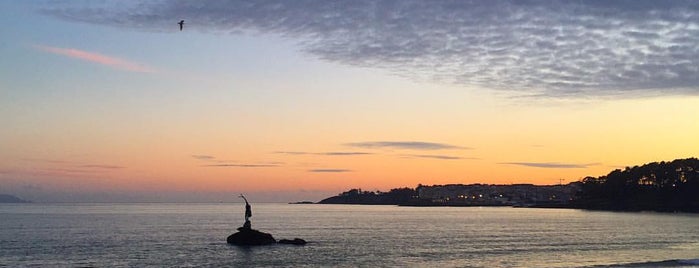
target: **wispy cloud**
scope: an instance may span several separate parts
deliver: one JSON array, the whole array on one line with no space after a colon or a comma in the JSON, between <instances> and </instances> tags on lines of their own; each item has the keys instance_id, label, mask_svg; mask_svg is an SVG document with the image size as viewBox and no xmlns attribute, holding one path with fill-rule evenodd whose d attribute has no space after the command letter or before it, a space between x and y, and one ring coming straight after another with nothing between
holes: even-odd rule
<instances>
[{"instance_id":1,"label":"wispy cloud","mask_svg":"<svg viewBox=\"0 0 699 268\"><path fill-rule=\"evenodd\" d=\"M107 66L120 70L132 72L151 73L157 72L156 70L145 65L123 59L92 52L85 51L73 48L61 48L42 45L34 45L34 48L42 51L77 59L78 59Z\"/></svg>"},{"instance_id":2,"label":"wispy cloud","mask_svg":"<svg viewBox=\"0 0 699 268\"><path fill-rule=\"evenodd\" d=\"M419 158L424 158L442 160L476 160L479 158L465 157L454 156L444 155L407 155L405 156Z\"/></svg>"},{"instance_id":3,"label":"wispy cloud","mask_svg":"<svg viewBox=\"0 0 699 268\"><path fill-rule=\"evenodd\" d=\"M313 154L308 152L292 151L278 151L274 153L278 154L295 155L304 155Z\"/></svg>"},{"instance_id":4,"label":"wispy cloud","mask_svg":"<svg viewBox=\"0 0 699 268\"><path fill-rule=\"evenodd\" d=\"M191 157L199 160L212 160L216 158L214 156L206 155L191 155Z\"/></svg>"},{"instance_id":5,"label":"wispy cloud","mask_svg":"<svg viewBox=\"0 0 699 268\"><path fill-rule=\"evenodd\" d=\"M324 152L316 153L312 152L290 151L278 151L277 154L298 155L316 155L337 156L346 156L365 155L369 155L373 153L363 152L341 152L337 151L333 152Z\"/></svg>"},{"instance_id":6,"label":"wispy cloud","mask_svg":"<svg viewBox=\"0 0 699 268\"><path fill-rule=\"evenodd\" d=\"M447 144L441 143L426 142L416 141L373 141L369 142L365 142L345 143L346 146L363 148L372 149L398 149L421 150L433 150L456 149L471 149L471 148Z\"/></svg>"},{"instance_id":7,"label":"wispy cloud","mask_svg":"<svg viewBox=\"0 0 699 268\"><path fill-rule=\"evenodd\" d=\"M80 173L105 172L109 170L123 169L127 167L111 164L105 164L83 163L78 162L74 161L58 160L50 159L30 158L26 158L22 160L38 163L45 167L47 165L51 167L45 170L55 171L70 172Z\"/></svg>"},{"instance_id":8,"label":"wispy cloud","mask_svg":"<svg viewBox=\"0 0 699 268\"><path fill-rule=\"evenodd\" d=\"M98 169L90 168L82 168L79 167L75 168L53 168L37 169L37 171L50 173L59 174L93 174L100 173L102 172Z\"/></svg>"},{"instance_id":9,"label":"wispy cloud","mask_svg":"<svg viewBox=\"0 0 699 268\"><path fill-rule=\"evenodd\" d=\"M373 153L361 152L322 152L324 153L319 153L320 155L335 156L347 156L364 155L369 155Z\"/></svg>"},{"instance_id":10,"label":"wispy cloud","mask_svg":"<svg viewBox=\"0 0 699 268\"><path fill-rule=\"evenodd\" d=\"M209 155L191 155L192 158L199 160L203 163L207 163L200 166L205 167L225 167L248 168L261 168L278 167L283 165L285 163L279 162L267 161L261 162L245 163L241 163L237 161L225 160L218 160L215 156Z\"/></svg>"},{"instance_id":11,"label":"wispy cloud","mask_svg":"<svg viewBox=\"0 0 699 268\"><path fill-rule=\"evenodd\" d=\"M699 51L695 48L699 40L699 2L686 0L666 1L426 1L419 0L383 1L353 1L331 0L289 1L202 0L198 1L153 1L115 8L107 3L93 2L87 6L53 6L42 10L46 14L68 20L139 29L146 31L175 31L172 18L184 18L192 21L189 30L214 31L231 33L252 32L274 34L297 40L301 50L324 60L343 64L385 69L399 75L411 78L510 91L520 95L551 97L573 97L606 96L634 97L644 95L699 94Z\"/></svg>"},{"instance_id":12,"label":"wispy cloud","mask_svg":"<svg viewBox=\"0 0 699 268\"><path fill-rule=\"evenodd\" d=\"M561 168L565 169L576 168L587 168L595 165L599 165L599 163L577 164L570 163L548 162L504 162L497 164L510 165L515 165L531 167L544 168Z\"/></svg>"},{"instance_id":13,"label":"wispy cloud","mask_svg":"<svg viewBox=\"0 0 699 268\"><path fill-rule=\"evenodd\" d=\"M207 165L202 165L205 167L230 167L249 168L263 168L274 167L278 167L281 165L279 164L211 164Z\"/></svg>"},{"instance_id":14,"label":"wispy cloud","mask_svg":"<svg viewBox=\"0 0 699 268\"><path fill-rule=\"evenodd\" d=\"M83 168L98 169L121 169L125 168L123 166L111 165L93 164L89 164L85 165L79 166Z\"/></svg>"},{"instance_id":15,"label":"wispy cloud","mask_svg":"<svg viewBox=\"0 0 699 268\"><path fill-rule=\"evenodd\" d=\"M36 159L38 160L28 160L30 161L37 162L37 164L25 169L0 170L0 175L5 174L15 177L30 176L48 176L54 178L65 177L69 177L73 178L77 177L84 178L97 179L108 178L110 174L121 169L125 169L127 167L115 165L93 164L83 164L67 161L59 161Z\"/></svg>"},{"instance_id":16,"label":"wispy cloud","mask_svg":"<svg viewBox=\"0 0 699 268\"><path fill-rule=\"evenodd\" d=\"M54 164L69 164L74 163L74 162L63 160L48 159L34 158L24 158L21 160L33 162L38 162Z\"/></svg>"},{"instance_id":17,"label":"wispy cloud","mask_svg":"<svg viewBox=\"0 0 699 268\"><path fill-rule=\"evenodd\" d=\"M308 172L315 173L339 173L352 172L352 170L344 169L310 169L312 170L308 170Z\"/></svg>"}]
</instances>

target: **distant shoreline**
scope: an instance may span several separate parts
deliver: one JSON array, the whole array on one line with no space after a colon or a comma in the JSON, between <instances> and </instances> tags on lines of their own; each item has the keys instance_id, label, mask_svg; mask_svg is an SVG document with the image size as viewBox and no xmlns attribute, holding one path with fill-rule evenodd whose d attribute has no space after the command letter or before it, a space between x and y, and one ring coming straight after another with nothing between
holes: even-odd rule
<instances>
[{"instance_id":1,"label":"distant shoreline","mask_svg":"<svg viewBox=\"0 0 699 268\"><path fill-rule=\"evenodd\" d=\"M7 194L0 194L0 203L11 203L9 204L16 203L32 203L31 201L22 199L13 195Z\"/></svg>"},{"instance_id":2,"label":"distant shoreline","mask_svg":"<svg viewBox=\"0 0 699 268\"><path fill-rule=\"evenodd\" d=\"M387 192L352 189L329 198L323 199L318 203L337 204L376 204L410 206L459 206L463 207L480 206L501 206L551 208L564 208L606 211L622 211L627 212L646 211L699 213L699 158L688 158L669 161L653 162L642 165L613 170L607 175L596 177L587 177L567 184L549 185L517 184L502 185L492 184L453 184L428 186L419 184L416 188L396 188Z\"/></svg>"},{"instance_id":3,"label":"distant shoreline","mask_svg":"<svg viewBox=\"0 0 699 268\"><path fill-rule=\"evenodd\" d=\"M564 209L579 210L595 212L609 212L632 213L643 213L647 212L654 213L672 214L676 213L699 214L699 211L683 211L661 210L630 210L632 209L625 210L615 209L587 208L575 206L537 205L524 206L508 205L480 205L458 204L439 204L425 205L403 204L362 204L342 203L344 204L336 203L319 203L312 203L318 205L349 205L356 206L354 205L369 206L382 206L380 205L388 206L411 207L463 207L461 208L470 207L481 207L485 208L492 207L515 208L532 209Z\"/></svg>"}]
</instances>

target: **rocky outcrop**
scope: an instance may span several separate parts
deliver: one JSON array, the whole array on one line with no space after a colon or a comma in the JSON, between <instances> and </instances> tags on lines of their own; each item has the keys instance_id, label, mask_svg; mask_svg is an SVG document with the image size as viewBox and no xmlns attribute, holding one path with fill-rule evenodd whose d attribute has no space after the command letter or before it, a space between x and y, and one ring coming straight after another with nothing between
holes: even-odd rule
<instances>
[{"instance_id":1,"label":"rocky outcrop","mask_svg":"<svg viewBox=\"0 0 699 268\"><path fill-rule=\"evenodd\" d=\"M305 245L307 242L303 239L297 238L291 239L283 239L276 241L271 234L248 228L240 227L237 232L227 237L227 243L234 245L243 246L250 246L271 245L276 243L280 244L301 245Z\"/></svg>"},{"instance_id":2,"label":"rocky outcrop","mask_svg":"<svg viewBox=\"0 0 699 268\"><path fill-rule=\"evenodd\" d=\"M235 245L244 246L249 246L266 245L275 244L276 241L271 234L262 232L252 229L248 228L240 227L237 232L227 237L227 243Z\"/></svg>"}]
</instances>

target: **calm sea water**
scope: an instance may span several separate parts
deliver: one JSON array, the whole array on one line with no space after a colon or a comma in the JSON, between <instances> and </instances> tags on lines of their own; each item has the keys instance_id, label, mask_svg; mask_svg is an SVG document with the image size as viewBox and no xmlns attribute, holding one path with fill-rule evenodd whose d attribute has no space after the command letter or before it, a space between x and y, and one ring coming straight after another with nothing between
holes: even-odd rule
<instances>
[{"instance_id":1,"label":"calm sea water","mask_svg":"<svg viewBox=\"0 0 699 268\"><path fill-rule=\"evenodd\" d=\"M243 221L244 206L239 204L1 204L0 209L0 267L36 267L146 267L150 266L187 267L307 266L374 267L605 267L699 267L699 215L683 214L594 212L562 209L413 207L380 206L253 204L253 228L273 234L277 239L300 237L310 242L305 246L280 245L247 248L228 245L225 240Z\"/></svg>"}]
</instances>

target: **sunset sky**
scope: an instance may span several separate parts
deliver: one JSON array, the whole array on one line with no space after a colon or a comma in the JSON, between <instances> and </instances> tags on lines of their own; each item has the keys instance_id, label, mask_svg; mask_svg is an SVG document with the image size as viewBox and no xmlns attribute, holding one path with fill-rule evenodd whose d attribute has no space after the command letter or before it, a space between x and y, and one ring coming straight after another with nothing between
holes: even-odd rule
<instances>
[{"instance_id":1,"label":"sunset sky","mask_svg":"<svg viewBox=\"0 0 699 268\"><path fill-rule=\"evenodd\" d=\"M316 200L353 188L384 191L398 187L458 183L508 184L513 183L556 184L606 174L615 168L699 156L699 2L690 1L250 1L0 1L0 191L36 201L237 201L237 193L245 193L253 202ZM176 23L185 19L183 32Z\"/></svg>"}]
</instances>

